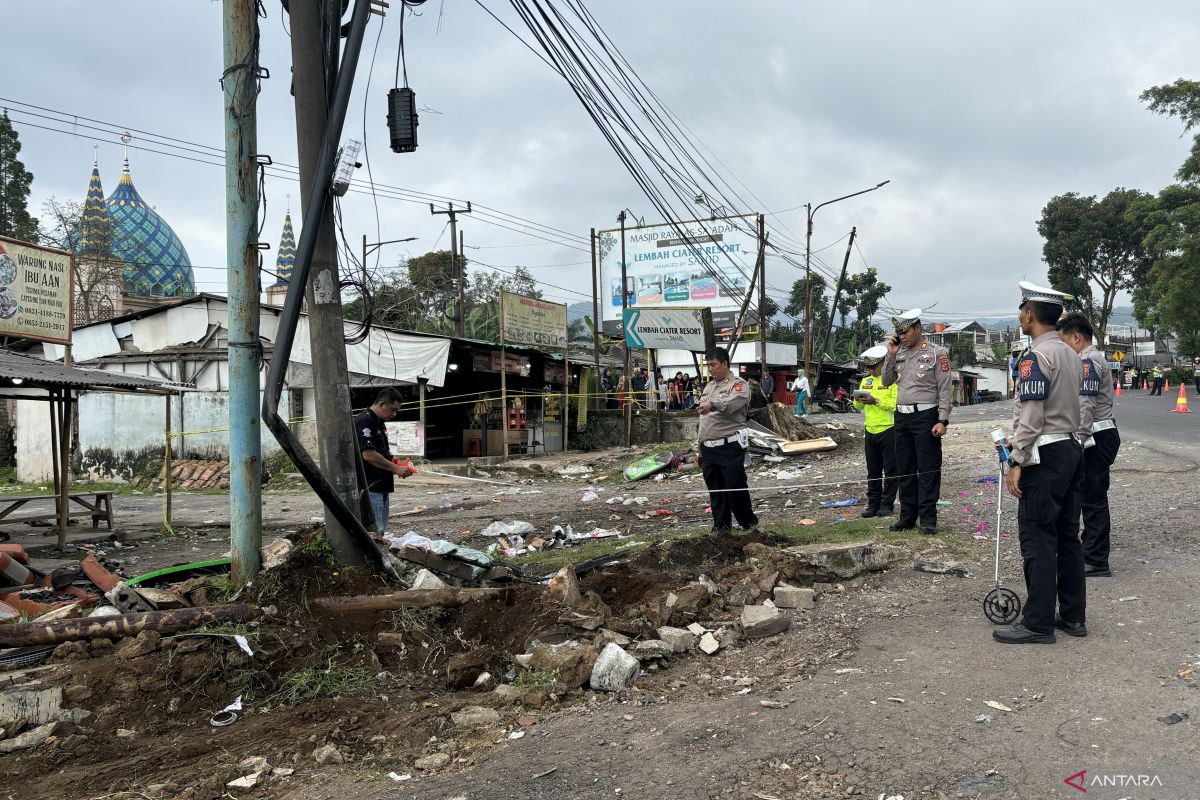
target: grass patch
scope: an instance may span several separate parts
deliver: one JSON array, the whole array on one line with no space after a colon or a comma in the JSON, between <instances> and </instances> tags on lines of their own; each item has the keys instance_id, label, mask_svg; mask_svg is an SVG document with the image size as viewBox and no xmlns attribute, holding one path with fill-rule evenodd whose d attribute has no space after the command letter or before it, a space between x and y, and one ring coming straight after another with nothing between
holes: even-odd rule
<instances>
[{"instance_id":1,"label":"grass patch","mask_svg":"<svg viewBox=\"0 0 1200 800\"><path fill-rule=\"evenodd\" d=\"M551 690L557 685L559 669L539 671L526 669L518 673L513 681L514 685L522 687L531 687Z\"/></svg>"},{"instance_id":2,"label":"grass patch","mask_svg":"<svg viewBox=\"0 0 1200 800\"><path fill-rule=\"evenodd\" d=\"M926 549L930 543L937 542L952 552L965 553L967 548L961 537L944 530L935 535L920 534L912 530L897 532L888 530L895 518L872 519L850 518L845 522L835 523L819 521L816 525L802 526L790 523L768 523L763 526L764 530L786 538L796 545L817 544L834 544L868 540L880 543L905 546L918 550Z\"/></svg>"},{"instance_id":3,"label":"grass patch","mask_svg":"<svg viewBox=\"0 0 1200 800\"><path fill-rule=\"evenodd\" d=\"M319 534L314 536L302 546L299 548L299 552L316 560L330 564L334 564L335 560L331 545L327 537L323 534Z\"/></svg>"},{"instance_id":4,"label":"grass patch","mask_svg":"<svg viewBox=\"0 0 1200 800\"><path fill-rule=\"evenodd\" d=\"M271 705L293 706L323 698L334 697L360 692L370 688L374 681L371 673L367 668L346 666L336 663L341 650L335 647L325 653L323 665L294 670L286 674L280 681L280 688L267 699Z\"/></svg>"},{"instance_id":5,"label":"grass patch","mask_svg":"<svg viewBox=\"0 0 1200 800\"><path fill-rule=\"evenodd\" d=\"M529 553L511 562L524 568L536 566L555 569L631 549L638 545L644 544L648 540L630 537L619 539L614 537L609 539L600 539L580 545L556 548Z\"/></svg>"}]
</instances>

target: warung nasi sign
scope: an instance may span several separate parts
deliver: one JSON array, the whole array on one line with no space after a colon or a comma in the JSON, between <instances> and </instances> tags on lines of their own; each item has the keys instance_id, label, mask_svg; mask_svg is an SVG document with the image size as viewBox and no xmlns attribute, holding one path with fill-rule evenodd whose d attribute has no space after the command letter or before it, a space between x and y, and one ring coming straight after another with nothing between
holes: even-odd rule
<instances>
[{"instance_id":1,"label":"warung nasi sign","mask_svg":"<svg viewBox=\"0 0 1200 800\"><path fill-rule=\"evenodd\" d=\"M67 344L72 340L73 263L71 254L18 241L0 237L0 335Z\"/></svg>"}]
</instances>

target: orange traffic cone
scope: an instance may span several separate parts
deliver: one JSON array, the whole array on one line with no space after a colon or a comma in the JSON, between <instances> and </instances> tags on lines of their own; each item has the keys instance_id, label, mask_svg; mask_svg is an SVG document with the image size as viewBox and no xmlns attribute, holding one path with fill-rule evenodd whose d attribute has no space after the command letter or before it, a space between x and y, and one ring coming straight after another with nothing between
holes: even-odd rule
<instances>
[{"instance_id":1,"label":"orange traffic cone","mask_svg":"<svg viewBox=\"0 0 1200 800\"><path fill-rule=\"evenodd\" d=\"M1185 384L1180 383L1179 393L1176 406L1173 411L1176 413L1190 413L1188 406L1185 388Z\"/></svg>"},{"instance_id":2,"label":"orange traffic cone","mask_svg":"<svg viewBox=\"0 0 1200 800\"><path fill-rule=\"evenodd\" d=\"M1117 379L1115 387L1115 396L1119 398L1122 396L1122 383L1120 379Z\"/></svg>"},{"instance_id":3,"label":"orange traffic cone","mask_svg":"<svg viewBox=\"0 0 1200 800\"><path fill-rule=\"evenodd\" d=\"M1169 382L1169 378L1164 377L1164 388L1165 392L1170 390Z\"/></svg>"}]
</instances>

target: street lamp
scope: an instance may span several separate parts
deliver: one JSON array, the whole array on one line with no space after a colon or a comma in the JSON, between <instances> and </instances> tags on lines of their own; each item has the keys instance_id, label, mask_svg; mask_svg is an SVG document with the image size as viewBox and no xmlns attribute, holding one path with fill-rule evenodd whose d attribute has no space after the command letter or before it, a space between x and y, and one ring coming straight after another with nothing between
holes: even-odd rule
<instances>
[{"instance_id":1,"label":"street lamp","mask_svg":"<svg viewBox=\"0 0 1200 800\"><path fill-rule=\"evenodd\" d=\"M806 284L805 317L806 327L804 349L804 369L806 376L809 372L812 353L811 343L812 337L812 295L811 272L811 241L813 230L813 219L816 213L820 208L843 200L874 191L890 183L890 179L879 183L873 187L832 199L813 207L811 203L806 204L807 216L805 263Z\"/></svg>"},{"instance_id":2,"label":"street lamp","mask_svg":"<svg viewBox=\"0 0 1200 800\"><path fill-rule=\"evenodd\" d=\"M383 246L389 244L415 241L419 237L411 237L368 244L365 234L363 235L362 248L362 265L365 271L368 255Z\"/></svg>"}]
</instances>

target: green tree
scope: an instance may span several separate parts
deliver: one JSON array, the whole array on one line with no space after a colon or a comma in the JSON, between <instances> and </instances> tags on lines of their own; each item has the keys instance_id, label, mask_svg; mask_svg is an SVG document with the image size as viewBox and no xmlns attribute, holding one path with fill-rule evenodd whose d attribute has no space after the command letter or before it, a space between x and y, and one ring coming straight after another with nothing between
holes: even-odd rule
<instances>
[{"instance_id":1,"label":"green tree","mask_svg":"<svg viewBox=\"0 0 1200 800\"><path fill-rule=\"evenodd\" d=\"M960 334L949 348L950 359L953 366L958 368L977 363L978 359L973 336Z\"/></svg>"},{"instance_id":2,"label":"green tree","mask_svg":"<svg viewBox=\"0 0 1200 800\"><path fill-rule=\"evenodd\" d=\"M791 326L791 335L786 338L796 343L798 347L803 348L805 328L806 294L806 279L802 278L794 282L784 312L795 320ZM819 343L828 326L832 312L830 300L826 297L827 285L822 276L814 274L812 289L812 328L814 341ZM814 344L812 356L815 360L823 358Z\"/></svg>"},{"instance_id":3,"label":"green tree","mask_svg":"<svg viewBox=\"0 0 1200 800\"><path fill-rule=\"evenodd\" d=\"M29 214L27 205L33 176L18 158L21 148L19 137L6 112L0 118L0 235L28 242L36 242L38 237L38 224L36 219Z\"/></svg>"},{"instance_id":4,"label":"green tree","mask_svg":"<svg viewBox=\"0 0 1200 800\"><path fill-rule=\"evenodd\" d=\"M1139 98L1151 112L1164 116L1178 118L1183 122L1185 134L1200 126L1200 82L1178 78L1173 84L1152 87L1143 92ZM1176 177L1184 183L1200 183L1200 135L1193 136L1193 143L1189 154L1177 172Z\"/></svg>"},{"instance_id":5,"label":"green tree","mask_svg":"<svg viewBox=\"0 0 1200 800\"><path fill-rule=\"evenodd\" d=\"M1043 257L1048 266L1048 276L1052 286L1076 296L1090 319L1100 340L1105 341L1108 322L1118 292L1135 287L1139 280L1144 279L1153 257L1144 243L1146 232L1137 215L1128 212L1152 197L1138 190L1116 188L1101 199L1072 192L1054 197L1047 203L1037 224L1040 235L1044 238Z\"/></svg>"}]
</instances>

